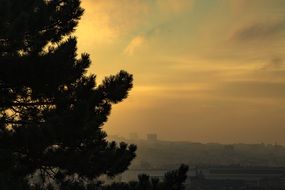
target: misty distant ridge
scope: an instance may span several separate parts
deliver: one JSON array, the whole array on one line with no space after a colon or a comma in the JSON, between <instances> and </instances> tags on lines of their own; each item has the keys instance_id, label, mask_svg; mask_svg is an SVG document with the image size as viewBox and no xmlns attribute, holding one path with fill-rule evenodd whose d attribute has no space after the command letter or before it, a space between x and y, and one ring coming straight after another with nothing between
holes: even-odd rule
<instances>
[{"instance_id":1,"label":"misty distant ridge","mask_svg":"<svg viewBox=\"0 0 285 190\"><path fill-rule=\"evenodd\" d=\"M127 139L127 138L116 136L110 136L109 139L114 140L118 142L122 141L126 141L129 143L133 143L138 145L137 158L132 162L131 169L172 169L183 163L187 164L191 167L200 166L252 166L279 167L285 167L285 146L274 144L266 144L262 143L258 144L252 144L238 143L232 144L210 143L188 142L163 141L158 139L156 134L149 134L145 139L135 138L135 136Z\"/></svg>"},{"instance_id":2,"label":"misty distant ridge","mask_svg":"<svg viewBox=\"0 0 285 190\"><path fill-rule=\"evenodd\" d=\"M231 143L211 142L202 142L194 141L188 140L190 141L184 140L175 140L159 139L158 135L156 134L147 134L146 136L141 138L142 137L135 136L137 137L133 137L130 135L131 137L127 137L116 135L108 135L108 140L113 141L119 142L123 141L136 143L137 142L153 142L166 143L185 144L191 144L210 145L222 145L226 146L231 145L243 145L258 146L278 147L282 148L283 146L285 149L285 145L281 144L277 143L279 142L271 143L267 143L261 142L251 143L241 142ZM152 137L151 139L148 137Z\"/></svg>"}]
</instances>

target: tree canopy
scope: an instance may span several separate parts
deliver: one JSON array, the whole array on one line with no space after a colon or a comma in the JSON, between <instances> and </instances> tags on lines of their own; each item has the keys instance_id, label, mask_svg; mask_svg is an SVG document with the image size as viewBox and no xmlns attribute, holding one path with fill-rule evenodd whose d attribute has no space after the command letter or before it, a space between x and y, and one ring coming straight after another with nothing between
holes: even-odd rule
<instances>
[{"instance_id":1,"label":"tree canopy","mask_svg":"<svg viewBox=\"0 0 285 190\"><path fill-rule=\"evenodd\" d=\"M106 141L106 133L101 129L110 114L112 105L120 102L126 98L133 85L133 76L125 71L121 71L117 74L105 78L101 84L97 85L95 81L96 75L92 74L88 75L87 70L91 63L90 56L86 53L77 56L77 41L73 33L84 11L80 5L80 0L0 0L0 173L4 174L6 182L17 179L24 179L37 173L44 179L51 178L62 182L69 176L76 176L83 179L90 180L104 174L113 176L126 170L135 156L136 146L123 143L118 144Z\"/></svg>"}]
</instances>

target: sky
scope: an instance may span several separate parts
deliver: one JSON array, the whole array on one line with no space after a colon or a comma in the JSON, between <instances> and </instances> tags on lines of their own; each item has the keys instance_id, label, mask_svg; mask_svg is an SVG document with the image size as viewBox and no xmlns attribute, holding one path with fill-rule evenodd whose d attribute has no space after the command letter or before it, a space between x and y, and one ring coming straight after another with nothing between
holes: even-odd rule
<instances>
[{"instance_id":1,"label":"sky","mask_svg":"<svg viewBox=\"0 0 285 190\"><path fill-rule=\"evenodd\" d=\"M106 76L117 73L122 69L134 75L134 87L125 101L113 106L112 112L108 121L103 128L110 135L118 135L128 137L130 133L137 133L141 139L149 133L157 133L160 139L175 141L234 143L240 142L247 143L274 143L285 144L285 4L285 0L83 0L82 5L85 11L75 34L78 38L79 52L87 52L91 55L92 63L89 72L97 74L98 84Z\"/></svg>"}]
</instances>

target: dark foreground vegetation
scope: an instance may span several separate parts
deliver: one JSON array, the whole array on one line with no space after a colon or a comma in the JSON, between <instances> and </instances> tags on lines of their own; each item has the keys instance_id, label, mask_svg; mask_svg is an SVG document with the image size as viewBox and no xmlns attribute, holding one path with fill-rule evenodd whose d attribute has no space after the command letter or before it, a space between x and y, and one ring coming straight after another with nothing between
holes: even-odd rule
<instances>
[{"instance_id":1,"label":"dark foreground vegetation","mask_svg":"<svg viewBox=\"0 0 285 190\"><path fill-rule=\"evenodd\" d=\"M59 183L55 181L50 181L44 185L41 183L32 183L42 179L36 177L32 180L10 180L3 175L1 176L0 185L0 189L11 190L51 190L55 189L66 190L181 190L185 189L184 183L187 177L188 166L182 165L176 170L167 172L162 180L158 178L149 176L145 174L138 175L138 181L122 182L114 182L110 184L104 184L104 181L96 179L92 181L86 181L82 178L78 178L78 176L69 177Z\"/></svg>"},{"instance_id":2,"label":"dark foreground vegetation","mask_svg":"<svg viewBox=\"0 0 285 190\"><path fill-rule=\"evenodd\" d=\"M84 10L80 7L80 0L0 0L0 171L1 175L0 182L0 189L29 189L24 184L41 187L41 189L51 189L50 183L55 183L64 189L66 183L73 179L86 185L92 184L95 179L102 175L115 176L126 170L136 155L136 146L123 143L107 142L106 134L102 129L103 124L107 121L112 105L120 102L127 97L129 91L133 85L133 76L125 71L121 71L117 74L105 78L101 84L97 85L95 81L96 76L92 74L88 75L86 73L91 63L88 54L77 55L77 39L72 35Z\"/></svg>"}]
</instances>

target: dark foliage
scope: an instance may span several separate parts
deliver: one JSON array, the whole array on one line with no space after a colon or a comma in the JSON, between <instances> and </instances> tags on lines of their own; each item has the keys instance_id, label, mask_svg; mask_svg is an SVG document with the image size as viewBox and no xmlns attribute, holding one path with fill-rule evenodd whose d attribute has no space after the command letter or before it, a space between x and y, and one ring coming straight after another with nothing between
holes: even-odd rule
<instances>
[{"instance_id":1,"label":"dark foliage","mask_svg":"<svg viewBox=\"0 0 285 190\"><path fill-rule=\"evenodd\" d=\"M133 76L122 70L116 75L108 77L98 86L95 82L95 75L87 75L86 73L91 63L88 54L77 55L77 40L72 35L83 12L79 0L0 0L0 172L4 177L0 179L0 189L26 189L14 187L11 181L24 181L37 175L41 180L42 189L51 179L59 183L64 187L65 182L72 179L76 181L81 180L86 184L102 174L113 176L126 170L135 156L136 146L123 143L107 142L105 132L101 129L110 114L112 104L120 102L127 97L129 91L132 87ZM6 186L11 183L11 187Z\"/></svg>"},{"instance_id":2,"label":"dark foliage","mask_svg":"<svg viewBox=\"0 0 285 190\"><path fill-rule=\"evenodd\" d=\"M164 178L161 182L158 178L149 178L151 177L145 174L142 174L138 176L138 181L134 181L127 183L114 183L110 185L106 186L103 187L103 190L184 190L185 188L184 183L187 178L188 166L184 165L180 165L179 169L171 171L165 174Z\"/></svg>"}]
</instances>

